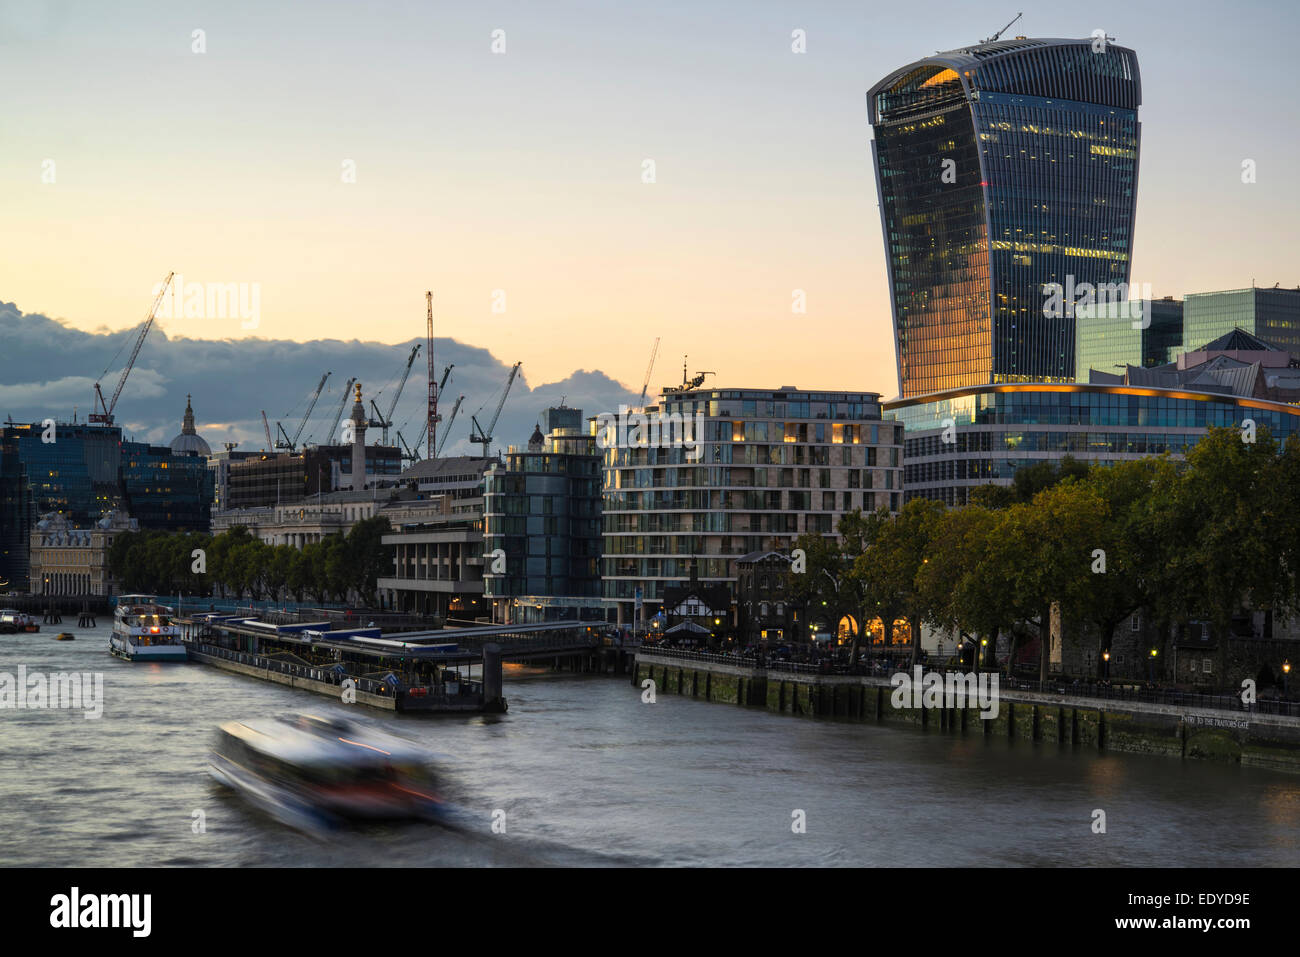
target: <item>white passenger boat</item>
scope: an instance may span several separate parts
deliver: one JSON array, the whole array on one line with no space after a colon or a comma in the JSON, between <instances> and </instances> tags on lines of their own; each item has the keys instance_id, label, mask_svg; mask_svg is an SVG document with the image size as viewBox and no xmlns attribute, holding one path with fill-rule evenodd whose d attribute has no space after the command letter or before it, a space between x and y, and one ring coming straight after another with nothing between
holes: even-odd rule
<instances>
[{"instance_id":1,"label":"white passenger boat","mask_svg":"<svg viewBox=\"0 0 1300 957\"><path fill-rule=\"evenodd\" d=\"M417 820L446 820L447 809L439 793L431 754L395 736L343 719L303 714L241 722L233 721L221 725L208 764L212 776L279 821L307 832L332 828L356 819Z\"/></svg>"},{"instance_id":2,"label":"white passenger boat","mask_svg":"<svg viewBox=\"0 0 1300 957\"><path fill-rule=\"evenodd\" d=\"M0 633L39 632L39 625L34 616L12 609L0 609Z\"/></svg>"},{"instance_id":3,"label":"white passenger boat","mask_svg":"<svg viewBox=\"0 0 1300 957\"><path fill-rule=\"evenodd\" d=\"M123 595L118 598L110 644L110 652L115 656L131 661L187 661L187 651L180 638L180 628L172 621L170 608L159 604L154 596L142 595Z\"/></svg>"}]
</instances>

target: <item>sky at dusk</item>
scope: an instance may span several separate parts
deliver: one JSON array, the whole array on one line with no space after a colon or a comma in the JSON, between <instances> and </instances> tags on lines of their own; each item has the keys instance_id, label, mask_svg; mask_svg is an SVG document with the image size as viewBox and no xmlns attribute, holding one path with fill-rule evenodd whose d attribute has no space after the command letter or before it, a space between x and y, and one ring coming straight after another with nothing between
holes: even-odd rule
<instances>
[{"instance_id":1,"label":"sky at dusk","mask_svg":"<svg viewBox=\"0 0 1300 957\"><path fill-rule=\"evenodd\" d=\"M1006 36L1085 37L1098 27L1137 52L1143 78L1142 148L1133 278L1160 296L1262 284L1300 285L1294 245L1299 208L1294 50L1300 6L1291 2L924 3L826 2L493 3L0 3L0 84L5 148L0 153L0 301L84 333L128 330L145 315L154 285L173 269L189 282L257 284L261 317L255 329L235 317L169 315L139 361L167 397L170 423L186 390L166 346L184 340L362 340L391 344L391 367L425 334L425 289L434 290L438 336L490 355L502 369L521 359L529 381L560 383L579 370L598 371L638 393L654 339L663 339L652 386L679 382L684 352L720 386L861 389L892 396L897 379L864 91L889 71L931 53L981 41L1025 9ZM74 360L0 364L1 414L33 415L22 389L65 379L87 393L119 344L85 349ZM265 363L255 381L232 366L227 379L248 410L224 412L225 422L256 419ZM320 374L296 370L290 393L309 392ZM1257 182L1242 183L1242 160L1256 161ZM791 52L793 30L805 30L807 53ZM807 314L792 313L794 290L805 291ZM203 29L206 53L191 52L196 30ZM409 388L418 405L423 359Z\"/></svg>"}]
</instances>

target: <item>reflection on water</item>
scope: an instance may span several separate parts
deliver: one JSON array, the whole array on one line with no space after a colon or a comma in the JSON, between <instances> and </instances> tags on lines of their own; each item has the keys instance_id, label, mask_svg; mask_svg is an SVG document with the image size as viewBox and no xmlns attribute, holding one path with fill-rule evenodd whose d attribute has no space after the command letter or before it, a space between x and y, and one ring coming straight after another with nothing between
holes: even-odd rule
<instances>
[{"instance_id":1,"label":"reflection on water","mask_svg":"<svg viewBox=\"0 0 1300 957\"><path fill-rule=\"evenodd\" d=\"M1294 866L1300 862L1300 776L1174 759L1060 750L1056 745L805 719L663 695L650 706L625 679L564 675L511 667L505 680L510 712L499 716L401 716L351 708L319 696L194 665L131 664L107 655L108 628L76 629L77 642L54 642L51 633L0 637L0 672L91 670L104 672L104 718L88 721L77 711L0 710L0 863L11 865L529 865L558 864ZM442 756L453 771L447 795L468 817L464 833L430 825L370 825L315 841L268 818L207 777L206 755L220 722L303 710L357 716L392 729ZM1091 833L1093 809L1106 810L1107 834ZM791 832L796 809L806 812L807 833ZM491 831L496 811L504 811L505 834ZM202 812L203 833L194 833L195 811Z\"/></svg>"}]
</instances>

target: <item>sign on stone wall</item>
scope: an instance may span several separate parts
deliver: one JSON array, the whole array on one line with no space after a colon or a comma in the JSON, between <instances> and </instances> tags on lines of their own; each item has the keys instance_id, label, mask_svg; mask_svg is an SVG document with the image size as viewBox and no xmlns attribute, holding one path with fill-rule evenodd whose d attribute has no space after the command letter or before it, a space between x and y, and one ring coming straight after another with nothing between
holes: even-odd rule
<instances>
[{"instance_id":1,"label":"sign on stone wall","mask_svg":"<svg viewBox=\"0 0 1300 957\"><path fill-rule=\"evenodd\" d=\"M1184 716L1183 720L1190 726L1229 729L1243 732L1249 730L1249 721L1245 719L1190 714Z\"/></svg>"}]
</instances>

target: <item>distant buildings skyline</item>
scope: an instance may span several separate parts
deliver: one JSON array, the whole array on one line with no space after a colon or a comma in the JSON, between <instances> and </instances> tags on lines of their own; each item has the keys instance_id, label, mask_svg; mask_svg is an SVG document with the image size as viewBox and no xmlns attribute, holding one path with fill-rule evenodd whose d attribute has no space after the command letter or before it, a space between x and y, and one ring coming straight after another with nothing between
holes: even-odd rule
<instances>
[{"instance_id":1,"label":"distant buildings skyline","mask_svg":"<svg viewBox=\"0 0 1300 957\"><path fill-rule=\"evenodd\" d=\"M1075 382L1089 382L1091 370L1112 375L1117 366L1153 367L1172 362L1191 349L1198 349L1237 330L1262 339L1300 359L1300 288L1251 288L1187 293L1184 299L1135 300L1130 310L1117 310L1111 305L1094 304L1078 308Z\"/></svg>"},{"instance_id":2,"label":"distant buildings skyline","mask_svg":"<svg viewBox=\"0 0 1300 957\"><path fill-rule=\"evenodd\" d=\"M845 296L830 319L807 305L819 300L814 267L798 253L768 251L754 262L785 265L776 279L756 271L728 295L703 296L669 319L645 311L664 288L689 291L719 258L680 230L715 195L694 182L689 202L675 206L677 232L660 233L658 195L680 204L667 161L640 159L635 203L612 192L621 225L635 235L638 221L662 242L657 249L588 250L579 272L604 294L597 307L569 269L563 285L577 304L570 312L539 309L538 278L496 249L477 249L478 265L506 260L500 284L485 286L486 320L467 304L477 278L435 293L436 329L452 336L485 336L540 363L629 362L639 378L641 343L673 323L696 368L721 370L711 387L680 395L657 387L675 378L677 348L667 342L649 384L662 407L705 416L704 462L696 463L675 449L607 449L602 593L625 621L693 570L703 579L732 580L734 559L806 533L833 535L836 518L855 507L897 510L907 492L961 504L973 485L1008 481L1018 465L1075 454L1098 461L1186 449L1209 424L1236 424L1247 396L1224 390L1209 396L1147 395L1128 381L1069 385L1079 372L1075 316L1044 314L1048 283L1130 284L1135 247L1142 88L1134 49L1108 41L1015 39L957 48L892 70L867 93L873 159L901 398L880 403L878 366L855 361L884 339L850 318L880 308L879 294ZM1300 346L1300 325L1286 300L1279 308L1261 292L1243 290L1230 305L1223 294L1185 294L1182 344L1197 346L1201 331L1237 320ZM499 519L516 546L535 537L519 516L540 520L547 542L546 511L535 511L528 485L547 482L545 462L537 474L501 476ZM400 305L388 281L373 301L343 297L366 316L347 319L346 334L395 327L367 316L376 301L416 334L418 278L403 275ZM467 528L465 540L411 541L398 564L420 582L432 563L463 560L483 530ZM557 589L572 556L547 552L509 570L514 598ZM227 374L237 375L245 318L180 309L169 321L229 340ZM1149 335L1106 341L1107 357L1150 367L1171 355L1163 323ZM344 288L358 272L374 283L375 263L334 262L324 286ZM1255 405L1282 434L1294 428L1294 410ZM242 285L263 263L277 260L275 251L219 277ZM758 203L772 200L772 187L751 183L731 195ZM158 388L170 370L141 368L133 385ZM776 236L736 211L725 228ZM360 484L365 472L363 439L351 449L351 476ZM831 191L858 214L869 189ZM548 233L532 235L527 249L544 252L556 240ZM249 406L260 397L237 385L226 388ZM359 396L351 418L364 435L366 416ZM55 351L46 373L70 380ZM852 367L853 392L831 388ZM1226 256L1201 233L1194 248ZM579 399L595 416L616 406ZM277 324L258 286L268 332ZM292 482L308 487L311 478L295 465ZM196 434L189 411L179 442ZM280 485L270 476L259 494L264 499ZM792 380L805 388L752 388ZM827 170L843 161L834 153L821 155ZM872 218L860 217L857 228L872 233ZM514 182L500 167L491 183ZM1258 185L1242 173L1234 188ZM897 414L907 434L882 417ZM525 454L516 471L534 472ZM818 232L816 216L801 228Z\"/></svg>"},{"instance_id":3,"label":"distant buildings skyline","mask_svg":"<svg viewBox=\"0 0 1300 957\"><path fill-rule=\"evenodd\" d=\"M90 530L113 513L136 521L141 529L171 531L208 531L213 507L215 478L206 458L192 451L178 452L170 446L124 440L119 426L74 424L51 420L0 425L0 576L18 590L28 589L32 529L47 516L56 516L72 530ZM176 443L193 438L183 430Z\"/></svg>"}]
</instances>

